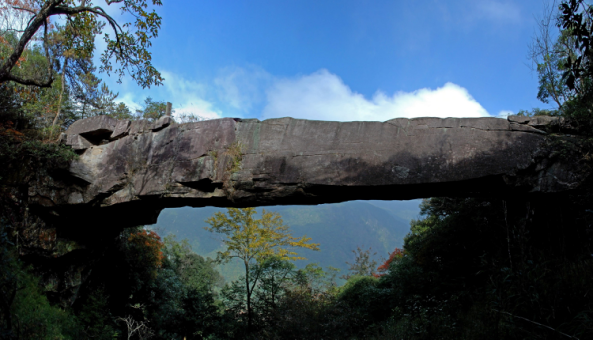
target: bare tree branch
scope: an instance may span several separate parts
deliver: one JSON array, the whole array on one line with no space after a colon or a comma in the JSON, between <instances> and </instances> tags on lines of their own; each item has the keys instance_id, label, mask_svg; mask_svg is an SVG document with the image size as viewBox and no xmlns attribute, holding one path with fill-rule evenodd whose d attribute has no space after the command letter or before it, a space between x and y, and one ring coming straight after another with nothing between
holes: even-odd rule
<instances>
[{"instance_id":1,"label":"bare tree branch","mask_svg":"<svg viewBox=\"0 0 593 340\"><path fill-rule=\"evenodd\" d=\"M25 31L24 30L20 30L11 28L7 28L6 31L12 31L21 33Z\"/></svg>"},{"instance_id":2,"label":"bare tree branch","mask_svg":"<svg viewBox=\"0 0 593 340\"><path fill-rule=\"evenodd\" d=\"M14 9L21 10L29 12L33 14L34 15L38 14L34 11L30 9L21 7L13 6L11 7Z\"/></svg>"},{"instance_id":3,"label":"bare tree branch","mask_svg":"<svg viewBox=\"0 0 593 340\"><path fill-rule=\"evenodd\" d=\"M579 338L569 335L551 327L531 320L520 316L514 315L510 313L504 311L500 311L495 309L491 309L494 311L508 315L512 317L520 319L531 323L548 329L570 338L579 340Z\"/></svg>"}]
</instances>

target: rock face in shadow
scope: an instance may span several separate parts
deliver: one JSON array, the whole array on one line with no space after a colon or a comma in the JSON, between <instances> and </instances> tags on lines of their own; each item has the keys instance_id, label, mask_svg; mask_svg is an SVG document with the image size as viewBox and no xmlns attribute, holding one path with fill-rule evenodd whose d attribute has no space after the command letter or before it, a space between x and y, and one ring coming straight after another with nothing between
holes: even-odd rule
<instances>
[{"instance_id":1,"label":"rock face in shadow","mask_svg":"<svg viewBox=\"0 0 593 340\"><path fill-rule=\"evenodd\" d=\"M551 156L556 140L575 138L559 133L547 133L563 123L556 118L511 117L507 120L495 118L433 118L395 119L384 122L338 122L314 121L286 118L265 120L228 118L185 124L173 124L167 116L156 122L140 121L119 121L103 115L75 122L62 137L62 142L72 146L80 155L65 173L42 177L30 185L29 202L36 212L68 233L83 233L89 223L107 228L116 228L153 223L164 207L195 206L239 207L287 204L318 204L360 199L400 200L436 196L474 196L551 194L579 189L588 174L580 171L577 162L562 161Z\"/></svg>"}]
</instances>

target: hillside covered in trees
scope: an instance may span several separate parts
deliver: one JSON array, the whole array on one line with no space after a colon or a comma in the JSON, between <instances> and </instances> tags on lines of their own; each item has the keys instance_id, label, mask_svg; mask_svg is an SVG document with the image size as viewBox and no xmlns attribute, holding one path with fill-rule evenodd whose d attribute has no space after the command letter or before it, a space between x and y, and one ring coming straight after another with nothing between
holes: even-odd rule
<instances>
[{"instance_id":1,"label":"hillside covered in trees","mask_svg":"<svg viewBox=\"0 0 593 340\"><path fill-rule=\"evenodd\" d=\"M98 5L92 1L9 0L0 3L0 244L0 339L566 339L593 339L593 201L590 179L586 190L555 195L519 195L512 197L444 197L423 199L418 216L412 208L396 211L390 202L352 202L314 207L284 206L257 213L253 208L235 209L165 210L156 226L138 226L122 230L107 225L101 230L88 230L92 242L63 237L61 227L46 223L27 205L28 187L39 173L61 174L79 154L57 142L61 133L76 120L105 114L120 119L153 121L165 114L166 103L146 97L142 109L129 108L104 84L98 74L131 79L144 89L165 81L152 63L150 48L161 27L160 0L107 1ZM570 131L546 131L564 146L553 158L577 158L583 169L592 168L593 76L593 7L581 0L564 0L543 19L529 53L539 80L538 98L552 108L521 111L522 116L559 116ZM106 6L115 5L130 21L114 20ZM236 258L240 263L223 276L218 268ZM202 119L195 115L176 115L176 123ZM103 37L102 51L94 44ZM378 263L373 255L384 258Z\"/></svg>"},{"instance_id":2,"label":"hillside covered in trees","mask_svg":"<svg viewBox=\"0 0 593 340\"><path fill-rule=\"evenodd\" d=\"M374 260L379 261L395 248L402 248L405 235L409 232L411 218L418 218L420 200L400 201L359 201L317 206L278 206L267 209L280 214L286 224L290 226L295 235L307 235L320 244L320 251L304 250L300 252L308 260L295 263L300 269L309 263L316 263L325 268L329 266L340 269L340 276L347 272L348 265L354 258L352 251L358 247L376 253ZM149 227L164 236L171 234L175 235L180 239L187 239L195 252L201 256L214 258L222 246L218 238L204 230L207 225L205 221L215 212L225 209L207 208L189 208L167 209L160 213L157 224ZM230 263L218 269L225 278L233 280L240 276L241 269L239 264Z\"/></svg>"}]
</instances>

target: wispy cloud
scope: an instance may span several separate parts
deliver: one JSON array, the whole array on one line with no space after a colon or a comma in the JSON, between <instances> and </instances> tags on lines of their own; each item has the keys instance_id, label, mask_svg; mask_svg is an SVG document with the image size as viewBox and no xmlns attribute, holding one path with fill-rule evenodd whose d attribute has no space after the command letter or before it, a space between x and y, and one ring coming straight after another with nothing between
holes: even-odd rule
<instances>
[{"instance_id":1,"label":"wispy cloud","mask_svg":"<svg viewBox=\"0 0 593 340\"><path fill-rule=\"evenodd\" d=\"M480 1L475 1L474 4L476 11L477 16L480 18L484 18L499 22L519 22L521 19L520 7L516 4L508 1L488 0L482 0Z\"/></svg>"},{"instance_id":2,"label":"wispy cloud","mask_svg":"<svg viewBox=\"0 0 593 340\"><path fill-rule=\"evenodd\" d=\"M353 91L336 75L326 70L321 70L311 74L292 79L279 79L267 90L267 103L262 114L262 118L289 117L320 120L349 121L383 121L398 117L408 118L425 116L436 117L482 117L489 116L488 112L473 98L465 88L452 83L447 83L443 86L435 89L424 88L411 92L397 92L391 96L379 91L369 100L361 94Z\"/></svg>"},{"instance_id":3,"label":"wispy cloud","mask_svg":"<svg viewBox=\"0 0 593 340\"><path fill-rule=\"evenodd\" d=\"M514 112L509 110L501 110L497 115L496 117L501 118L505 118L505 119L510 115L514 115Z\"/></svg>"},{"instance_id":4,"label":"wispy cloud","mask_svg":"<svg viewBox=\"0 0 593 340\"><path fill-rule=\"evenodd\" d=\"M214 80L217 90L218 99L233 108L245 113L249 112L255 107L253 106L260 103L265 100L265 90L273 81L274 77L262 68L254 65L251 65L244 68L235 66L223 68Z\"/></svg>"},{"instance_id":5,"label":"wispy cloud","mask_svg":"<svg viewBox=\"0 0 593 340\"><path fill-rule=\"evenodd\" d=\"M167 72L162 72L166 80L164 85L164 89L167 93L169 99L174 105L176 113L195 114L204 118L212 119L212 118L221 118L221 112L214 109L214 105L210 101L205 99L208 97L208 86L203 84L188 80L178 75Z\"/></svg>"}]
</instances>

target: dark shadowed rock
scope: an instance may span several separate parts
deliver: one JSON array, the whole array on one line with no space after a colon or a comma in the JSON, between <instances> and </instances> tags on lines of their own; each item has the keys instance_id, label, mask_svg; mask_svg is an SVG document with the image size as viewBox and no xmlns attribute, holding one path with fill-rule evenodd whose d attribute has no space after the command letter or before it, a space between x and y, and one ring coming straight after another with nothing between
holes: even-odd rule
<instances>
[{"instance_id":1,"label":"dark shadowed rock","mask_svg":"<svg viewBox=\"0 0 593 340\"><path fill-rule=\"evenodd\" d=\"M157 131L168 126L172 123L172 120L170 116L166 116L159 118L155 123L152 129L153 131Z\"/></svg>"},{"instance_id":2,"label":"dark shadowed rock","mask_svg":"<svg viewBox=\"0 0 593 340\"><path fill-rule=\"evenodd\" d=\"M512 115L508 117L508 121L511 122L513 122L521 124L525 124L529 122L531 118L531 117L528 116Z\"/></svg>"},{"instance_id":3,"label":"dark shadowed rock","mask_svg":"<svg viewBox=\"0 0 593 340\"><path fill-rule=\"evenodd\" d=\"M547 124L558 124L556 117L511 117L507 120L492 118L437 118L395 119L384 122L329 122L285 118L264 120L227 118L179 125L163 119L153 123L146 121L117 121L103 116L75 122L67 132L66 143L81 151L80 158L73 161L66 175L39 178L29 189L29 201L48 219L75 233L81 222L113 226L129 226L155 222L160 210L166 207L193 206L253 206L287 204L317 204L359 199L393 200L437 196L531 195L564 192L578 189L587 176L576 164L550 157L555 140L566 137L544 133Z\"/></svg>"},{"instance_id":4,"label":"dark shadowed rock","mask_svg":"<svg viewBox=\"0 0 593 340\"><path fill-rule=\"evenodd\" d=\"M67 145L71 146L74 150L78 151L80 150L84 150L88 148L92 145L88 140L80 135L76 134L69 134L71 135L66 134L64 143Z\"/></svg>"}]
</instances>

